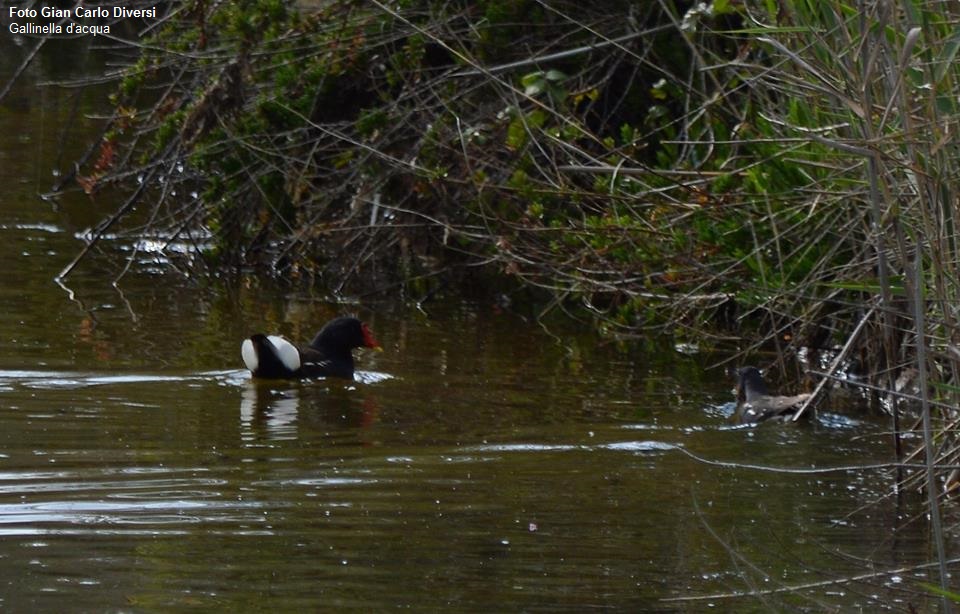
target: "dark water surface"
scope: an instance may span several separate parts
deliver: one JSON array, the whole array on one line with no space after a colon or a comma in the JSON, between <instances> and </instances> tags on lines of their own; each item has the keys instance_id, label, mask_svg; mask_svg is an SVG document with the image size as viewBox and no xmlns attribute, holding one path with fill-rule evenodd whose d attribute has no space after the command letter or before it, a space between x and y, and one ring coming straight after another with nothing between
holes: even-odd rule
<instances>
[{"instance_id":1,"label":"dark water surface","mask_svg":"<svg viewBox=\"0 0 960 614\"><path fill-rule=\"evenodd\" d=\"M79 250L82 233L110 208L109 195L68 197L54 204L37 199L54 181L64 123L70 123L67 152L81 152L97 123L83 115L104 112L103 98L59 88L30 89L26 82L0 105L0 425L0 608L12 611L340 610L555 611L902 611L932 607L919 585L928 572L908 567L933 559L913 492L901 508L889 497L891 476L882 470L811 472L805 470L885 462L891 458L884 421L829 410L812 424L738 429L728 423L730 387L707 356L671 352L660 340L616 346L570 323L555 321L546 330L517 314L498 312L482 301L409 307L398 303L339 306L262 289L256 282L210 286L174 273L152 243L114 236L60 288L51 279ZM298 340L309 337L328 318L342 311L360 313L387 349L381 354L359 352L360 381L256 384L238 367L241 338L257 330L278 331ZM5 73L21 57L2 39ZM134 262L116 290L109 283L131 254ZM39 64L31 80L53 79Z\"/></svg>"}]
</instances>

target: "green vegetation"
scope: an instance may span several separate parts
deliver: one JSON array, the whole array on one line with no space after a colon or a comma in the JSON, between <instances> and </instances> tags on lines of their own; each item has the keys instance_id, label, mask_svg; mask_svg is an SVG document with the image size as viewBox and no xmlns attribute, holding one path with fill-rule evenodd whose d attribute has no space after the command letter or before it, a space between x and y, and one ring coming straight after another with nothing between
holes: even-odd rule
<instances>
[{"instance_id":1,"label":"green vegetation","mask_svg":"<svg viewBox=\"0 0 960 614\"><path fill-rule=\"evenodd\" d=\"M925 339L937 361L952 356L958 287L955 195L951 181L958 170L950 137L960 98L953 62L960 37L935 4L916 1L868 13L839 2L677 4L624 1L596 3L485 0L478 2L288 2L248 0L223 4L198 3L166 22L119 85L115 102L124 123L112 128L109 160L138 161L142 168L87 169L85 189L140 171L148 185L135 198L148 201L171 233L202 226L213 235L203 260L212 270L257 269L345 294L401 290L417 300L454 281L501 291L528 289L542 304L587 309L611 333L657 328L702 345L731 334L792 356L799 346L825 350L834 372L856 365L884 387L917 359L911 283L919 269L926 313ZM933 371L950 385L960 369L938 361ZM199 196L189 204L170 200L191 192ZM945 402L953 389L940 387Z\"/></svg>"}]
</instances>

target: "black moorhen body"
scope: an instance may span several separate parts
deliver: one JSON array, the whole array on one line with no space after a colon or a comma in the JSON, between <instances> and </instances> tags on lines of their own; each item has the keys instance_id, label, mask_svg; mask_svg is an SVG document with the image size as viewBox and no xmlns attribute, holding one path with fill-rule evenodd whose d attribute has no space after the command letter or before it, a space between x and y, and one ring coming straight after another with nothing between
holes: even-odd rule
<instances>
[{"instance_id":1,"label":"black moorhen body","mask_svg":"<svg viewBox=\"0 0 960 614\"><path fill-rule=\"evenodd\" d=\"M738 403L735 415L741 423L754 423L776 418L787 418L792 416L811 395L807 393L791 396L782 396L770 395L764 382L760 370L751 366L746 366L734 371L737 381L736 387Z\"/></svg>"},{"instance_id":2,"label":"black moorhen body","mask_svg":"<svg viewBox=\"0 0 960 614\"><path fill-rule=\"evenodd\" d=\"M307 346L297 347L281 336L256 334L244 341L241 348L242 359L254 377L269 379L287 379L325 377L336 377L352 379L354 374L354 364L351 349L362 347L383 351L366 324L353 317L339 317L327 323Z\"/></svg>"}]
</instances>

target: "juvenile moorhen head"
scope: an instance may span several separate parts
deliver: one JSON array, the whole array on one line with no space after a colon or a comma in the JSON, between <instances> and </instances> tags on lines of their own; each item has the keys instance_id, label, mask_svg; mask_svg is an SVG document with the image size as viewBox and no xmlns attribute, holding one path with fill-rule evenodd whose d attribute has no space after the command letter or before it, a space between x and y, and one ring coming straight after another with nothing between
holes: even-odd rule
<instances>
[{"instance_id":1,"label":"juvenile moorhen head","mask_svg":"<svg viewBox=\"0 0 960 614\"><path fill-rule=\"evenodd\" d=\"M755 423L774 418L787 418L792 416L810 396L809 392L791 396L770 395L760 370L752 366L747 366L733 371L736 378L737 407L735 414L740 423Z\"/></svg>"}]
</instances>

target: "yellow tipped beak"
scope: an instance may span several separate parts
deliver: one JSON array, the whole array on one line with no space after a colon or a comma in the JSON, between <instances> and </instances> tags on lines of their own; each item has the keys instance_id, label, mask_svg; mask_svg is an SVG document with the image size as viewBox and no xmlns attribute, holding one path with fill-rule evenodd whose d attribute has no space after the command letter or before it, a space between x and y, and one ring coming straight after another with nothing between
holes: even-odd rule
<instances>
[{"instance_id":1,"label":"yellow tipped beak","mask_svg":"<svg viewBox=\"0 0 960 614\"><path fill-rule=\"evenodd\" d=\"M378 352L382 352L384 351L382 347L378 345L371 348L374 351Z\"/></svg>"}]
</instances>

